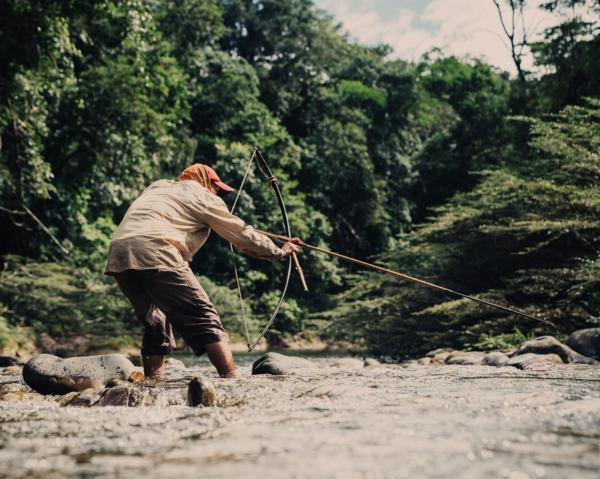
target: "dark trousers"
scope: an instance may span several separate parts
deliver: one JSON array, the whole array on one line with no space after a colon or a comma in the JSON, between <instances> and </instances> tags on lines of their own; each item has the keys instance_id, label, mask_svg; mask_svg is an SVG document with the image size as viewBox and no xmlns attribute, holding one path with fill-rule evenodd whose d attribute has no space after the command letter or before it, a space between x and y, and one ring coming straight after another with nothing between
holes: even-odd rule
<instances>
[{"instance_id":1,"label":"dark trousers","mask_svg":"<svg viewBox=\"0 0 600 479\"><path fill-rule=\"evenodd\" d=\"M218 313L192 271L188 268L181 270L129 270L114 274L116 281L133 306L137 317L145 326L145 331L142 344L142 355L162 355L169 354L175 345L171 327L180 334L197 356L204 353L206 344L229 340L223 327Z\"/></svg>"}]
</instances>

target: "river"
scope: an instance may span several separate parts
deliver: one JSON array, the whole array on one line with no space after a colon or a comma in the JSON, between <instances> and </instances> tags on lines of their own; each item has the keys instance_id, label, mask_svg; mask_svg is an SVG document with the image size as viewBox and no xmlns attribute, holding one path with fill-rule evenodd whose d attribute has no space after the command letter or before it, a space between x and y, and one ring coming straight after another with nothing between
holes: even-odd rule
<instances>
[{"instance_id":1,"label":"river","mask_svg":"<svg viewBox=\"0 0 600 479\"><path fill-rule=\"evenodd\" d=\"M189 375L210 377L221 396L220 407L194 408L185 406L113 407L60 407L54 398L0 400L0 476L15 478L110 478L114 477L175 478L314 478L505 478L514 479L553 478L598 478L600 469L600 369L592 366L559 365L545 372L526 372L515 369L480 366L447 366L385 365L374 367L335 367L336 357L311 357L314 367L298 370L287 376L250 376L251 355L238 356L242 377L231 380L218 379L206 361L183 357L188 369L172 369L164 382L156 386L170 394L183 396ZM19 376L16 372L0 375L0 383L14 388Z\"/></svg>"}]
</instances>

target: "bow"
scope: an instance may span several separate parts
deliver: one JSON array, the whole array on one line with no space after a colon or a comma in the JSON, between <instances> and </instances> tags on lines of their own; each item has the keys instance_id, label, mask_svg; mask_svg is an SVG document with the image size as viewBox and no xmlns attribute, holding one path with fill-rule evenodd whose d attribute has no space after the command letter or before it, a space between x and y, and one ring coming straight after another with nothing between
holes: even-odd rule
<instances>
[{"instance_id":1,"label":"bow","mask_svg":"<svg viewBox=\"0 0 600 479\"><path fill-rule=\"evenodd\" d=\"M259 149L255 147L231 209L232 214L234 211L247 178L254 162L256 163L258 169L266 181L269 188L273 191L276 196L282 217L282 225L286 235L288 238L292 238L288 214L277 179L273 174ZM292 264L296 262L296 268L301 271L298 261L295 254L289 256L285 279L281 295L267 323L256 340L251 343L245 312L244 301L242 295L235 253L232 245L230 243L234 268L234 272L241 305L241 309L246 335L248 350L251 352L265 335L276 318L283 304L291 278Z\"/></svg>"}]
</instances>

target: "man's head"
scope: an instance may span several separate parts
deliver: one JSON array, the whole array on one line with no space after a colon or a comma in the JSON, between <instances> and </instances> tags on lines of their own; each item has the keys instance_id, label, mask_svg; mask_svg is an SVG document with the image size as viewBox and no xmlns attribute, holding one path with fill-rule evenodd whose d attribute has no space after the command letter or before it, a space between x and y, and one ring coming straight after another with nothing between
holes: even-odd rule
<instances>
[{"instance_id":1,"label":"man's head","mask_svg":"<svg viewBox=\"0 0 600 479\"><path fill-rule=\"evenodd\" d=\"M179 177L180 181L190 180L197 181L202 186L210 190L215 194L222 194L234 191L234 189L221 181L219 177L213 169L206 165L196 163L183 170Z\"/></svg>"}]
</instances>

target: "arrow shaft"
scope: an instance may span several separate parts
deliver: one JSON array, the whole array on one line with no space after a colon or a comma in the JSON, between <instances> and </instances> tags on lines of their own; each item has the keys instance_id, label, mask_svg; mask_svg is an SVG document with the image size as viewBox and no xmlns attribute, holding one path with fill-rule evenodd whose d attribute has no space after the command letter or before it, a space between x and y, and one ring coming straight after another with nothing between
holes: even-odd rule
<instances>
[{"instance_id":1,"label":"arrow shaft","mask_svg":"<svg viewBox=\"0 0 600 479\"><path fill-rule=\"evenodd\" d=\"M344 261L356 264L365 268L381 272L397 278L412 282L439 291L463 298L501 310L527 318L542 322L556 328L552 322L546 320L515 309L501 305L459 292L416 277L395 271L388 268L364 261L335 252L299 241L298 245L309 250L335 257ZM258 230L261 233L273 239L283 242L291 241L292 239L284 236Z\"/></svg>"}]
</instances>

